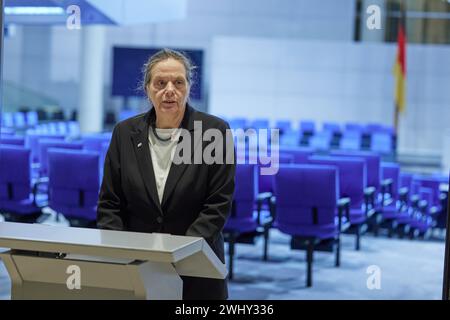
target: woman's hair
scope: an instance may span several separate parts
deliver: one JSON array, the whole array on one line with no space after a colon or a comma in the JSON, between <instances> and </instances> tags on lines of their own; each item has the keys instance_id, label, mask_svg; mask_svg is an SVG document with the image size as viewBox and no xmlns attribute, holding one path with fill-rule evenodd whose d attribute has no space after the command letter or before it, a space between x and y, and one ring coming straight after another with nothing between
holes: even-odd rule
<instances>
[{"instance_id":1,"label":"woman's hair","mask_svg":"<svg viewBox=\"0 0 450 320\"><path fill-rule=\"evenodd\" d=\"M186 73L186 78L190 86L192 86L193 82L194 71L196 68L188 57L188 56L181 52L174 50L165 48L152 55L144 65L142 69L143 77L143 81L141 87L144 92L147 93L147 86L151 80L151 73L153 68L156 64L160 62L171 58L182 63L185 69Z\"/></svg>"}]
</instances>

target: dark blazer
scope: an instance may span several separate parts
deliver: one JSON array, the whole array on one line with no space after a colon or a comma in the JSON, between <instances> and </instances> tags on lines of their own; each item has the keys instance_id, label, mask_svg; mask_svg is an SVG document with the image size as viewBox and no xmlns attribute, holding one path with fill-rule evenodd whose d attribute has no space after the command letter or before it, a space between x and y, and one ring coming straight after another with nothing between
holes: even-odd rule
<instances>
[{"instance_id":1,"label":"dark blazer","mask_svg":"<svg viewBox=\"0 0 450 320\"><path fill-rule=\"evenodd\" d=\"M119 230L150 233L154 232L203 237L209 244L220 260L224 263L224 240L221 232L229 215L235 186L235 164L172 164L167 179L161 205L158 197L148 140L149 124L155 122L155 112L153 108L148 112L123 121L115 126L105 161L103 179L98 202L97 217L97 226L102 229ZM224 299L228 298L227 280L183 277L183 299ZM225 130L229 128L228 124L221 119L196 110L187 105L181 127L194 133L194 121L202 121L202 131L212 128L220 129L225 136ZM208 144L203 141L203 148ZM194 148L190 147L193 155Z\"/></svg>"}]
</instances>

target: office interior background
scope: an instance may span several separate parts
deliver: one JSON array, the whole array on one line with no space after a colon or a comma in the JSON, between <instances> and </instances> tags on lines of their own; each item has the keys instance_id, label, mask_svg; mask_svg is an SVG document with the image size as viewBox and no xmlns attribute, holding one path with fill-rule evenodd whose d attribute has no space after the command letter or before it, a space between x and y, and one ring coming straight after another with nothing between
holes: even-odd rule
<instances>
[{"instance_id":1,"label":"office interior background","mask_svg":"<svg viewBox=\"0 0 450 320\"><path fill-rule=\"evenodd\" d=\"M258 177L244 165L238 165L235 201L253 201L252 210L236 215L225 228L227 236L227 266L234 265L229 287L230 299L440 299L442 294L446 217L450 160L450 0L404 0L406 47L406 103L395 128L395 78L393 70L396 63L402 6L400 0L153 0L149 1L55 0L6 0L4 13L2 126L0 152L1 220L90 227L95 223L95 202L63 204L47 195L53 184L71 183L70 174L90 174L90 185L85 188L99 191L104 159L112 129L117 122L148 110L148 100L138 88L142 63L158 49L166 47L185 51L198 67L190 101L197 109L225 118L232 128L280 128L280 172L273 178ZM351 200L347 226L340 233L340 266L335 266L336 244L330 239L318 239L309 277L307 248L301 240L301 230L306 230L290 211L285 213L279 202L286 198L297 199L296 206L302 207L304 189L314 188L303 181L289 180L286 176L302 175L289 167L307 171L308 166L338 166L339 184L330 185L324 182L316 192L339 192ZM67 177L51 177L51 167L60 165L52 154L55 148L72 150L73 154L87 150L98 154L98 166L82 168L82 162L70 165L70 152L67 160ZM29 169L30 187L22 199L13 199L4 187ZM0 262L0 299L10 299L10 279ZM374 13L366 10L373 5L380 9L380 28L370 29L367 22ZM253 229L243 228L238 218L242 215L254 219ZM255 184L259 193L273 194L258 205L258 197L253 192ZM299 229L285 227L287 221ZM19 160L25 149L28 158Z\"/></svg>"}]
</instances>

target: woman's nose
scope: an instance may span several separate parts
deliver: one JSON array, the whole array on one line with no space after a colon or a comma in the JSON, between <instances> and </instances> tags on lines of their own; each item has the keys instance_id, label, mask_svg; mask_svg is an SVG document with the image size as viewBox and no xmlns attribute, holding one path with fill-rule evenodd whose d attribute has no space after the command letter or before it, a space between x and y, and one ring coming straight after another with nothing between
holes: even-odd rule
<instances>
[{"instance_id":1,"label":"woman's nose","mask_svg":"<svg viewBox=\"0 0 450 320\"><path fill-rule=\"evenodd\" d=\"M174 93L175 87L171 81L170 80L167 84L166 88L166 92L168 93L171 92L169 93Z\"/></svg>"}]
</instances>

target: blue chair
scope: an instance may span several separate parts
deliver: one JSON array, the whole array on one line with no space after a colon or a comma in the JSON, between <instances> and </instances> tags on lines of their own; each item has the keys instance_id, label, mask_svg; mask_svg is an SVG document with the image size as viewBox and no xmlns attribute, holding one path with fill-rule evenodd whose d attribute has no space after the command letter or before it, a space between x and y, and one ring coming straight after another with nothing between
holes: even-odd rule
<instances>
[{"instance_id":1,"label":"blue chair","mask_svg":"<svg viewBox=\"0 0 450 320\"><path fill-rule=\"evenodd\" d=\"M332 138L332 133L329 131L323 131L317 133L309 139L309 147L315 150L320 152L327 151L331 148Z\"/></svg>"},{"instance_id":2,"label":"blue chair","mask_svg":"<svg viewBox=\"0 0 450 320\"><path fill-rule=\"evenodd\" d=\"M410 213L408 212L408 208L402 196L401 185L400 166L396 163L388 163L384 162L381 164L382 194L382 198L383 206L381 214L383 219L381 227L388 227L388 237L391 237L395 231L402 237L409 230L412 220Z\"/></svg>"},{"instance_id":3,"label":"blue chair","mask_svg":"<svg viewBox=\"0 0 450 320\"><path fill-rule=\"evenodd\" d=\"M41 177L46 177L48 174L48 155L49 149L53 148L64 149L76 149L80 150L83 148L83 144L80 142L70 142L58 139L39 139L39 161L40 165L39 169L39 173Z\"/></svg>"},{"instance_id":4,"label":"blue chair","mask_svg":"<svg viewBox=\"0 0 450 320\"><path fill-rule=\"evenodd\" d=\"M1 115L1 123L2 127L8 128L12 128L14 127L14 123L13 114L8 112L3 112Z\"/></svg>"},{"instance_id":5,"label":"blue chair","mask_svg":"<svg viewBox=\"0 0 450 320\"><path fill-rule=\"evenodd\" d=\"M131 118L139 114L139 112L134 110L126 109L128 110L123 109L125 110L121 110L119 114L119 121L121 121L125 120L129 118Z\"/></svg>"},{"instance_id":6,"label":"blue chair","mask_svg":"<svg viewBox=\"0 0 450 320\"><path fill-rule=\"evenodd\" d=\"M373 133L382 131L383 125L379 123L368 123L365 128L366 132L370 133L371 134Z\"/></svg>"},{"instance_id":7,"label":"blue chair","mask_svg":"<svg viewBox=\"0 0 450 320\"><path fill-rule=\"evenodd\" d=\"M324 122L323 125L323 130L321 131L328 132L329 132L331 136L330 147L336 148L339 147L339 141L342 135L341 127L338 123L332 122Z\"/></svg>"},{"instance_id":8,"label":"blue chair","mask_svg":"<svg viewBox=\"0 0 450 320\"><path fill-rule=\"evenodd\" d=\"M365 129L363 125L358 123L353 122L349 122L344 125L344 130L347 131L356 131L361 132L361 133L365 131Z\"/></svg>"},{"instance_id":9,"label":"blue chair","mask_svg":"<svg viewBox=\"0 0 450 320\"><path fill-rule=\"evenodd\" d=\"M15 130L12 128L7 128L1 127L0 130L0 135L3 136L14 136L15 134Z\"/></svg>"},{"instance_id":10,"label":"blue chair","mask_svg":"<svg viewBox=\"0 0 450 320\"><path fill-rule=\"evenodd\" d=\"M340 134L341 132L341 128L339 124L334 122L324 122L323 125L323 131L327 131L332 133L333 134Z\"/></svg>"},{"instance_id":11,"label":"blue chair","mask_svg":"<svg viewBox=\"0 0 450 320\"><path fill-rule=\"evenodd\" d=\"M315 124L315 122L311 120L304 120L300 121L300 130L303 135L305 135L305 134L310 136L315 134L316 129Z\"/></svg>"},{"instance_id":12,"label":"blue chair","mask_svg":"<svg viewBox=\"0 0 450 320\"><path fill-rule=\"evenodd\" d=\"M289 129L291 130L284 129L283 134L281 134L280 139L280 145L288 147L288 146L293 147L299 146L301 138L300 134L297 130Z\"/></svg>"},{"instance_id":13,"label":"blue chair","mask_svg":"<svg viewBox=\"0 0 450 320\"><path fill-rule=\"evenodd\" d=\"M256 171L258 167L255 165L242 164L236 166L236 174L235 183L236 187L232 204L231 214L224 227L224 233L225 239L229 244L228 252L229 256L229 280L233 279L233 264L235 248L235 243L254 243L255 238L262 235L264 238L264 245L263 260L268 260L269 231L273 220L271 216L263 221L259 209L254 210L256 204L257 208L261 208L260 201L258 197L258 175Z\"/></svg>"},{"instance_id":14,"label":"blue chair","mask_svg":"<svg viewBox=\"0 0 450 320\"><path fill-rule=\"evenodd\" d=\"M300 129L301 140L300 141L300 145L306 146L309 145L309 141L310 137L314 135L316 133L316 129L315 122L310 120L302 120L299 127Z\"/></svg>"},{"instance_id":15,"label":"blue chair","mask_svg":"<svg viewBox=\"0 0 450 320\"><path fill-rule=\"evenodd\" d=\"M0 138L0 144L9 145L11 145L24 146L25 142L25 141L24 137L18 136L7 136L1 135Z\"/></svg>"},{"instance_id":16,"label":"blue chair","mask_svg":"<svg viewBox=\"0 0 450 320\"><path fill-rule=\"evenodd\" d=\"M361 236L367 229L367 225L368 221L374 212L369 203L369 199L365 194L365 190L367 183L366 163L363 159L326 156L311 156L308 160L311 164L336 166L338 168L339 182L340 198L346 198L350 199L350 208L349 217L350 227L347 231L347 233L355 234L355 249L360 251L360 240Z\"/></svg>"},{"instance_id":17,"label":"blue chair","mask_svg":"<svg viewBox=\"0 0 450 320\"><path fill-rule=\"evenodd\" d=\"M269 124L269 120L267 119L255 119L250 123L249 127L255 129L267 129L270 127Z\"/></svg>"},{"instance_id":18,"label":"blue chair","mask_svg":"<svg viewBox=\"0 0 450 320\"><path fill-rule=\"evenodd\" d=\"M38 125L39 121L38 117L38 113L35 111L30 111L26 113L26 123L28 127L33 127L37 125Z\"/></svg>"},{"instance_id":19,"label":"blue chair","mask_svg":"<svg viewBox=\"0 0 450 320\"><path fill-rule=\"evenodd\" d=\"M275 128L280 130L280 135L284 135L283 134L292 130L291 123L291 121L289 120L278 120L277 122L276 120Z\"/></svg>"},{"instance_id":20,"label":"blue chair","mask_svg":"<svg viewBox=\"0 0 450 320\"><path fill-rule=\"evenodd\" d=\"M342 150L361 150L362 146L362 135L361 131L353 130L347 130L349 131L344 131L340 140L339 147Z\"/></svg>"},{"instance_id":21,"label":"blue chair","mask_svg":"<svg viewBox=\"0 0 450 320\"><path fill-rule=\"evenodd\" d=\"M340 234L349 227L347 220L349 216L349 201L344 199L339 200L339 185L338 170L335 166L309 165L281 165L278 173L275 177L275 187L277 228L282 232L291 236L291 249L307 250L307 268L306 287L312 287L312 274L313 252L317 250L333 251L336 245L335 265L340 266Z\"/></svg>"},{"instance_id":22,"label":"blue chair","mask_svg":"<svg viewBox=\"0 0 450 320\"><path fill-rule=\"evenodd\" d=\"M26 125L25 114L22 112L16 112L13 114L14 120L14 126L17 128L22 128L26 127Z\"/></svg>"},{"instance_id":23,"label":"blue chair","mask_svg":"<svg viewBox=\"0 0 450 320\"><path fill-rule=\"evenodd\" d=\"M366 162L367 176L367 186L364 192L370 207L376 211L371 217L369 223L370 228L377 236L382 220L381 213L383 209L383 203L381 200L381 169L380 171L381 163L381 158L379 154L368 151L354 151L332 150L329 155L334 156L347 157L353 158L362 159Z\"/></svg>"},{"instance_id":24,"label":"blue chair","mask_svg":"<svg viewBox=\"0 0 450 320\"><path fill-rule=\"evenodd\" d=\"M311 148L305 147L286 147L284 146L280 147L279 152L282 154L288 154L292 156L292 163L299 164L306 164L308 161L309 156L311 156L314 152L315 151Z\"/></svg>"},{"instance_id":25,"label":"blue chair","mask_svg":"<svg viewBox=\"0 0 450 320\"><path fill-rule=\"evenodd\" d=\"M42 214L41 210L46 204L46 196L42 195L38 195L37 188L39 181L32 182L30 171L30 150L21 146L5 145L0 145L0 209L4 215L5 219L8 221L27 222L31 223L36 221Z\"/></svg>"},{"instance_id":26,"label":"blue chair","mask_svg":"<svg viewBox=\"0 0 450 320\"><path fill-rule=\"evenodd\" d=\"M81 140L82 140L84 147L84 149L94 151L100 152L102 148L102 144L105 143L109 143L111 139L111 133L106 133L104 134L92 134L83 136Z\"/></svg>"},{"instance_id":27,"label":"blue chair","mask_svg":"<svg viewBox=\"0 0 450 320\"><path fill-rule=\"evenodd\" d=\"M445 229L446 225L447 217L447 212L446 210L448 193L440 188L443 182L448 182L440 176L429 176L415 176L414 180L418 182L422 188L428 188L432 194L432 200L429 205L430 214L434 222L434 226L441 229Z\"/></svg>"},{"instance_id":28,"label":"blue chair","mask_svg":"<svg viewBox=\"0 0 450 320\"><path fill-rule=\"evenodd\" d=\"M100 183L99 176L99 154L96 152L76 150L52 149L48 151L49 173L49 207L59 213L63 214L68 220L71 226L96 227L96 210Z\"/></svg>"},{"instance_id":29,"label":"blue chair","mask_svg":"<svg viewBox=\"0 0 450 320\"><path fill-rule=\"evenodd\" d=\"M80 127L78 122L74 121L71 121L67 122L67 127L68 135L72 136L79 136L80 134Z\"/></svg>"},{"instance_id":30,"label":"blue chair","mask_svg":"<svg viewBox=\"0 0 450 320\"><path fill-rule=\"evenodd\" d=\"M247 119L243 118L233 118L228 121L230 122L228 122L231 129L240 129L245 130L247 127Z\"/></svg>"},{"instance_id":31,"label":"blue chair","mask_svg":"<svg viewBox=\"0 0 450 320\"><path fill-rule=\"evenodd\" d=\"M50 134L45 134L37 133L33 131L28 131L26 136L25 139L25 146L30 149L31 153L31 160L32 164L40 162L39 161L39 140L42 139L50 139L48 138L55 139L64 140L66 136L62 135Z\"/></svg>"},{"instance_id":32,"label":"blue chair","mask_svg":"<svg viewBox=\"0 0 450 320\"><path fill-rule=\"evenodd\" d=\"M377 152L384 155L388 155L393 153L394 151L392 138L391 134L384 132L377 132L372 134L371 139L371 144L370 149L375 152Z\"/></svg>"}]
</instances>

